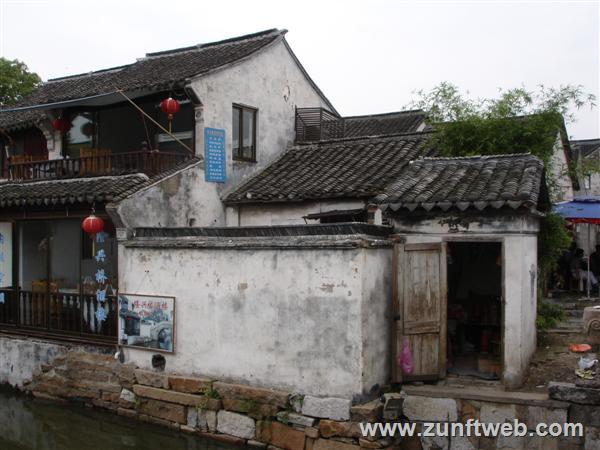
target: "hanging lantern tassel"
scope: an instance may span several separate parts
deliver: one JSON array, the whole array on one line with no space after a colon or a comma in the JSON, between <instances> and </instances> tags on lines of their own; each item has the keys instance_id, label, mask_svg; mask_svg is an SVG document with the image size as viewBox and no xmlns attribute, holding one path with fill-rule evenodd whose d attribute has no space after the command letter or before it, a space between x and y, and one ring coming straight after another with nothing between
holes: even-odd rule
<instances>
[{"instance_id":1,"label":"hanging lantern tassel","mask_svg":"<svg viewBox=\"0 0 600 450\"><path fill-rule=\"evenodd\" d=\"M92 237L93 245L92 251L95 255L95 235L100 232L104 231L104 222L101 218L92 214L85 218L82 223L82 227L85 232Z\"/></svg>"},{"instance_id":2,"label":"hanging lantern tassel","mask_svg":"<svg viewBox=\"0 0 600 450\"><path fill-rule=\"evenodd\" d=\"M173 131L172 130L172 121L175 114L180 111L180 103L176 100L170 97L160 102L160 105L163 112L167 115L169 122L169 132Z\"/></svg>"}]
</instances>

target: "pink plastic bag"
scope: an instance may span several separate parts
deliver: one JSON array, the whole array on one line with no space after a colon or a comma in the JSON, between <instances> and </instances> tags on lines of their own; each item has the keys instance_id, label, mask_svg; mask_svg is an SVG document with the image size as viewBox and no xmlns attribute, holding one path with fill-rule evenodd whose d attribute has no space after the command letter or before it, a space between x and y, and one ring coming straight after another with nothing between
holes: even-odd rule
<instances>
[{"instance_id":1,"label":"pink plastic bag","mask_svg":"<svg viewBox=\"0 0 600 450\"><path fill-rule=\"evenodd\" d=\"M410 348L408 339L404 338L402 351L398 359L398 364L401 368L404 375L411 375L414 369L414 364L412 354Z\"/></svg>"}]
</instances>

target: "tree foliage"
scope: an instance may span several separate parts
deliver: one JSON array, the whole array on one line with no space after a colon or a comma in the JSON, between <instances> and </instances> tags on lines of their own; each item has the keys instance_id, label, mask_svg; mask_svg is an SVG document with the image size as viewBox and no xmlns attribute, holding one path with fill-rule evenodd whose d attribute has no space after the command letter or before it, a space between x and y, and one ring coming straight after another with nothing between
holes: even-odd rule
<instances>
[{"instance_id":1,"label":"tree foliage","mask_svg":"<svg viewBox=\"0 0 600 450\"><path fill-rule=\"evenodd\" d=\"M41 80L39 76L35 73L30 72L25 63L17 60L9 60L0 56L0 105L2 107L16 103L31 92L34 88L40 84Z\"/></svg>"},{"instance_id":2,"label":"tree foliage","mask_svg":"<svg viewBox=\"0 0 600 450\"><path fill-rule=\"evenodd\" d=\"M432 144L445 156L460 156L523 153L529 152L543 159L549 174L552 161L552 155L557 133L564 128L564 121L571 122L575 119L573 111L586 105L595 106L595 96L584 93L581 86L566 85L559 88L549 88L542 86L536 91L519 88L500 90L497 98L471 99L454 85L447 82L443 82L429 91L417 91L417 99L411 103L410 107L424 109L437 132Z\"/></svg>"},{"instance_id":3,"label":"tree foliage","mask_svg":"<svg viewBox=\"0 0 600 450\"><path fill-rule=\"evenodd\" d=\"M435 131L431 144L444 156L461 156L528 153L538 156L545 164L547 174L557 173L552 168L555 144L558 132L564 132L565 123L574 121L574 111L587 105L595 106L596 97L583 92L582 86L565 85L555 89L541 86L535 91L519 88L500 90L497 98L471 99L467 91L464 95L454 84L443 82L429 91L417 91L417 99L407 106L425 110ZM544 280L549 272L554 269L558 258L571 241L563 218L547 212L540 225L538 252L540 280ZM558 185L557 180L549 178L547 182L551 191Z\"/></svg>"}]
</instances>

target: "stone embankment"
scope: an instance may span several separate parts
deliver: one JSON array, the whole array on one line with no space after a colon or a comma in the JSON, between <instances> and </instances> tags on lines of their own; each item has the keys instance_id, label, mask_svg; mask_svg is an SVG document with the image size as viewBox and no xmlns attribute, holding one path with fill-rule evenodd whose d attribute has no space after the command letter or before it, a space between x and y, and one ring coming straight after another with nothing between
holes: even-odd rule
<instances>
[{"instance_id":1,"label":"stone embankment","mask_svg":"<svg viewBox=\"0 0 600 450\"><path fill-rule=\"evenodd\" d=\"M408 449L412 450L499 449L580 450L600 449L600 389L564 384L551 384L548 395L516 392L503 392L470 387L405 386L401 393L386 393L380 398L361 405L352 405L350 400L335 398L320 398L277 390L140 369L130 364L121 364L110 355L74 349L60 354L42 366L24 388L36 397L58 401L79 401L86 405L107 409L121 415L228 443L260 448L298 450ZM585 428L585 436L564 438L528 436L524 437L414 437L394 440L386 437L362 437L359 423L364 422L414 422L419 432L424 422L465 422L470 419L488 423L522 421L531 431L539 422L581 422Z\"/></svg>"},{"instance_id":2,"label":"stone embankment","mask_svg":"<svg viewBox=\"0 0 600 450\"><path fill-rule=\"evenodd\" d=\"M224 382L198 377L181 376L140 369L128 364L121 364L111 355L71 351L47 363L24 388L36 397L51 400L62 401L73 400L113 411L120 415L157 424L223 442L262 448L298 450L349 450L362 448L377 449L391 448L393 443L390 439L362 438L358 422L379 420L383 411L383 404L379 399L363 405L352 406L350 400L335 398L319 398L270 389Z\"/></svg>"}]
</instances>

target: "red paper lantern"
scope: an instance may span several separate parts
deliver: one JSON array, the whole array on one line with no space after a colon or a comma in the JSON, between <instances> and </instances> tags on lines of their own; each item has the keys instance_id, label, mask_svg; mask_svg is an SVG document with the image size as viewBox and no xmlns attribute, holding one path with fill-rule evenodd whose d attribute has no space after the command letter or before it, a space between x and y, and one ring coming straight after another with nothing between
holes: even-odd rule
<instances>
[{"instance_id":1,"label":"red paper lantern","mask_svg":"<svg viewBox=\"0 0 600 450\"><path fill-rule=\"evenodd\" d=\"M166 114L167 114L169 120L173 120L173 115L180 111L180 103L176 100L170 97L161 102L160 104L162 111Z\"/></svg>"},{"instance_id":2,"label":"red paper lantern","mask_svg":"<svg viewBox=\"0 0 600 450\"><path fill-rule=\"evenodd\" d=\"M92 214L84 219L82 223L82 227L85 232L91 235L98 233L104 230L104 221L100 218Z\"/></svg>"},{"instance_id":3,"label":"red paper lantern","mask_svg":"<svg viewBox=\"0 0 600 450\"><path fill-rule=\"evenodd\" d=\"M61 118L56 118L52 123L53 128L57 131L60 131L61 133L65 133L71 128L71 124L68 120Z\"/></svg>"}]
</instances>

